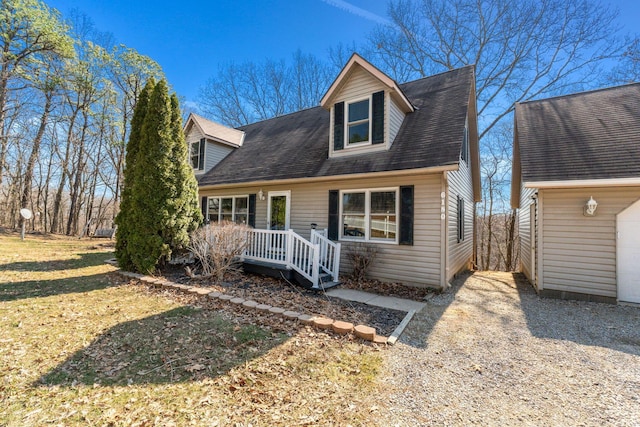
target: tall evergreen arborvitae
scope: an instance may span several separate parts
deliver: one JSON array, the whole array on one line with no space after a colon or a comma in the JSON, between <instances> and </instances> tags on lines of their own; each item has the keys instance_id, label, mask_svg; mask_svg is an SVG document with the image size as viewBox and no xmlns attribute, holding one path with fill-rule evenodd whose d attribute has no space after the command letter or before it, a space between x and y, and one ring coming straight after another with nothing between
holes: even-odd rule
<instances>
[{"instance_id":1,"label":"tall evergreen arborvitae","mask_svg":"<svg viewBox=\"0 0 640 427\"><path fill-rule=\"evenodd\" d=\"M198 203L198 187L196 179L189 161L189 147L185 140L181 112L177 95L172 93L171 100L172 115L171 122L173 141L175 142L171 160L175 169L173 173L176 189L176 195L174 200L176 224L174 233L171 237L171 244L174 249L185 247L189 244L189 234L201 224L203 218Z\"/></svg>"},{"instance_id":2,"label":"tall evergreen arborvitae","mask_svg":"<svg viewBox=\"0 0 640 427\"><path fill-rule=\"evenodd\" d=\"M185 247L189 240L189 232L195 229L202 219L197 207L197 186L192 172L187 162L187 149L181 125L179 105L176 97L169 97L167 82L163 80L155 84L148 100L139 138L131 187L129 233L127 237L126 250L136 270L145 273L153 272L158 264L168 259L174 250Z\"/></svg>"},{"instance_id":3,"label":"tall evergreen arborvitae","mask_svg":"<svg viewBox=\"0 0 640 427\"><path fill-rule=\"evenodd\" d=\"M134 265L131 256L128 250L128 244L133 227L133 213L132 190L134 179L135 165L138 154L143 122L146 115L149 99L155 85L154 79L150 78L140 93L136 105L131 122L130 134L126 149L125 166L123 174L123 185L121 195L120 211L116 217L115 222L117 226L115 255L120 267L126 270L134 270Z\"/></svg>"}]
</instances>

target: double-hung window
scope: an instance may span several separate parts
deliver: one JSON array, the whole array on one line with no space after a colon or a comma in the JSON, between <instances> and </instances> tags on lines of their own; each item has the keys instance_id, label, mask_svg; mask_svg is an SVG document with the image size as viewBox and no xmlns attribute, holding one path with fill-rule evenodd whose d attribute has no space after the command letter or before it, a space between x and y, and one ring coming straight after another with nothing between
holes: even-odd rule
<instances>
[{"instance_id":1,"label":"double-hung window","mask_svg":"<svg viewBox=\"0 0 640 427\"><path fill-rule=\"evenodd\" d=\"M354 190L341 191L341 239L349 240L375 241L397 243L398 200L398 188L392 189Z\"/></svg>"},{"instance_id":2,"label":"double-hung window","mask_svg":"<svg viewBox=\"0 0 640 427\"><path fill-rule=\"evenodd\" d=\"M465 241L465 217L464 200L461 196L457 196L457 242L459 243Z\"/></svg>"},{"instance_id":3,"label":"double-hung window","mask_svg":"<svg viewBox=\"0 0 640 427\"><path fill-rule=\"evenodd\" d=\"M203 163L204 149L205 139L200 140L195 142L190 143L190 159L191 165L194 170L202 170L204 165Z\"/></svg>"},{"instance_id":4,"label":"double-hung window","mask_svg":"<svg viewBox=\"0 0 640 427\"><path fill-rule=\"evenodd\" d=\"M365 144L370 142L370 98L346 104L347 105L347 120L346 124L347 130L347 146L358 144Z\"/></svg>"},{"instance_id":5,"label":"double-hung window","mask_svg":"<svg viewBox=\"0 0 640 427\"><path fill-rule=\"evenodd\" d=\"M220 221L234 222L238 224L248 224L248 196L230 196L226 197L208 197L208 218L209 222L222 222Z\"/></svg>"}]
</instances>

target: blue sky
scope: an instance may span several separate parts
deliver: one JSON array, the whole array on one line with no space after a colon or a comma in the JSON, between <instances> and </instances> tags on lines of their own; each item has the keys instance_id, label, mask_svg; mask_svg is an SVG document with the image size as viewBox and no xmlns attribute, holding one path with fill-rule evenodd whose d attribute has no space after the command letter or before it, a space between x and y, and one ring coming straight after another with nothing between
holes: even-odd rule
<instances>
[{"instance_id":1,"label":"blue sky","mask_svg":"<svg viewBox=\"0 0 640 427\"><path fill-rule=\"evenodd\" d=\"M48 5L57 9L64 15L74 8L86 13L94 22L97 29L113 33L117 41L153 58L161 65L169 81L180 95L192 100L197 96L198 88L217 72L218 64L228 62L259 61L266 58L287 59L299 48L306 53L312 53L324 58L329 48L341 43L361 42L375 25L385 19L386 2L382 0L351 0L347 3L341 0L206 0L157 0L153 2L130 0L44 0Z\"/></svg>"},{"instance_id":2,"label":"blue sky","mask_svg":"<svg viewBox=\"0 0 640 427\"><path fill-rule=\"evenodd\" d=\"M324 58L329 48L341 44L361 43L377 23L384 22L386 14L386 0L159 0L152 1L121 0L44 0L49 6L57 9L64 15L74 8L90 16L98 30L112 33L117 41L151 57L161 65L170 83L178 93L189 101L195 100L199 89L209 77L216 74L219 64L231 62L260 61L266 58L285 59L298 49ZM640 33L640 0L611 0L611 4L620 9L620 24L629 32Z\"/></svg>"}]
</instances>

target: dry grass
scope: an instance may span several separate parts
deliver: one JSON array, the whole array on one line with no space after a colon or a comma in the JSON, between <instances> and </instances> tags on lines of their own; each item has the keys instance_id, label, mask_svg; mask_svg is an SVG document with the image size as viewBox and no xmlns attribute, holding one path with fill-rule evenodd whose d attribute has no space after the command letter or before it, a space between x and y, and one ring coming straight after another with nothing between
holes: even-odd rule
<instances>
[{"instance_id":1,"label":"dry grass","mask_svg":"<svg viewBox=\"0 0 640 427\"><path fill-rule=\"evenodd\" d=\"M249 323L229 312L207 310L120 280L110 273L115 269L102 261L113 256L111 245L106 242L29 236L23 243L17 235L0 235L0 383L0 425L236 425L376 425L376 381L383 360L375 349L361 342L302 329L288 333Z\"/></svg>"}]
</instances>

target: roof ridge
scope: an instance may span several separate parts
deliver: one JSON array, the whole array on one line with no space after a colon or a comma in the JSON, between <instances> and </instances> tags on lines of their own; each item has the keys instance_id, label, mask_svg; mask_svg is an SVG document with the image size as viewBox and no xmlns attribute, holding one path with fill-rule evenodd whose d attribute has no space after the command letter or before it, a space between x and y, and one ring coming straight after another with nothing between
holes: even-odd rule
<instances>
[{"instance_id":1,"label":"roof ridge","mask_svg":"<svg viewBox=\"0 0 640 427\"><path fill-rule=\"evenodd\" d=\"M519 104L528 104L540 102L544 102L564 98L568 98L590 94L599 92L603 92L613 90L618 90L632 86L640 85L640 82L633 82L619 85L608 86L600 88L590 89L582 91L548 97L539 99L523 101L516 103Z\"/></svg>"},{"instance_id":2,"label":"roof ridge","mask_svg":"<svg viewBox=\"0 0 640 427\"><path fill-rule=\"evenodd\" d=\"M445 74L463 70L463 69L470 68L475 68L475 64L468 64L470 65L466 65L459 67L447 70L434 74L427 76L422 77L399 84L401 86L409 84L420 81L426 79L428 79L440 76Z\"/></svg>"}]
</instances>

